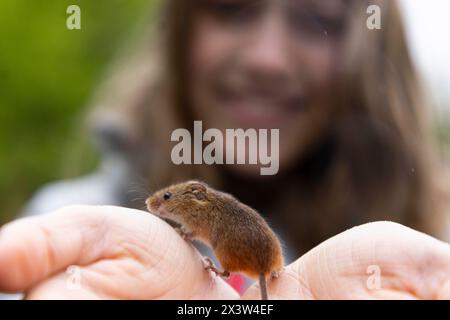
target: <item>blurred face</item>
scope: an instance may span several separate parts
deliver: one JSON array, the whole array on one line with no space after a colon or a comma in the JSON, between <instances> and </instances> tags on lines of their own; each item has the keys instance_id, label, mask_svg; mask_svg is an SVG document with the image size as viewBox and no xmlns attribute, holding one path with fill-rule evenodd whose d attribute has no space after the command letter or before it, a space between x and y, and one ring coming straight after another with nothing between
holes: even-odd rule
<instances>
[{"instance_id":1,"label":"blurred face","mask_svg":"<svg viewBox=\"0 0 450 320\"><path fill-rule=\"evenodd\" d=\"M328 92L334 79L338 56L339 43L344 31L346 8L346 0L201 0L201 4L194 21L193 36L188 56L188 86L191 103L196 119L203 120L204 126L222 129L231 128L280 128L280 170L289 167L324 128L331 113ZM232 170L242 170L251 174L258 174L259 170L251 166L232 166Z\"/></svg>"}]
</instances>

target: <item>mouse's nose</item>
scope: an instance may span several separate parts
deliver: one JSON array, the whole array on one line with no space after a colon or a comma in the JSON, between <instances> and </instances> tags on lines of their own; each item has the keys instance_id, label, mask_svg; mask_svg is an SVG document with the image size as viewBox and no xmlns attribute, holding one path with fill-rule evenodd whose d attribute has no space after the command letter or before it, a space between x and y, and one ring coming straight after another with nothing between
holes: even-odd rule
<instances>
[{"instance_id":1,"label":"mouse's nose","mask_svg":"<svg viewBox=\"0 0 450 320\"><path fill-rule=\"evenodd\" d=\"M158 198L154 197L148 197L145 202L147 207L149 211L156 211L159 207L161 203L160 202Z\"/></svg>"}]
</instances>

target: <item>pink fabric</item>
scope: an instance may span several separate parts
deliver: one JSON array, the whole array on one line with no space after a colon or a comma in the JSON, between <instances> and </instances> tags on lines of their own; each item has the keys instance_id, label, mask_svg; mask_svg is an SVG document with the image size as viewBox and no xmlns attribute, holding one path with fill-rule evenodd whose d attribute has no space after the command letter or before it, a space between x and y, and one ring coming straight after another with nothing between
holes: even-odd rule
<instances>
[{"instance_id":1,"label":"pink fabric","mask_svg":"<svg viewBox=\"0 0 450 320\"><path fill-rule=\"evenodd\" d=\"M227 281L239 294L243 294L245 287L245 280L243 276L239 274L235 273L234 273L230 275L230 276L227 280Z\"/></svg>"}]
</instances>

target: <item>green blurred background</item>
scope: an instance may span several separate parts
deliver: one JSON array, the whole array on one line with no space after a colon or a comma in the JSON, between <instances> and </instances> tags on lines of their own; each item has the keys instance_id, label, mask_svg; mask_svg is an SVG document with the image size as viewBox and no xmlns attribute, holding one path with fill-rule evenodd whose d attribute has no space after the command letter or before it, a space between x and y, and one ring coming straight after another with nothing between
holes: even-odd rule
<instances>
[{"instance_id":1,"label":"green blurred background","mask_svg":"<svg viewBox=\"0 0 450 320\"><path fill-rule=\"evenodd\" d=\"M82 122L88 100L117 52L151 15L157 5L157 0L50 0L42 1L20 0L1 0L0 5L0 225L16 215L29 197L43 183L80 174L91 170L96 164L97 156L90 146L82 129ZM80 5L81 11L81 30L70 30L66 29L67 7L72 4ZM67 161L68 156L76 158Z\"/></svg>"},{"instance_id":2,"label":"green blurred background","mask_svg":"<svg viewBox=\"0 0 450 320\"><path fill-rule=\"evenodd\" d=\"M152 16L158 4L158 0L49 0L43 1L21 0L0 0L0 225L18 213L26 201L37 188L46 182L76 176L92 170L97 162L97 155L88 142L87 136L83 129L83 121L88 101L104 74L108 66L120 50ZM434 129L444 151L450 149L450 127L448 118L439 117ZM66 28L67 8L72 3L81 7L81 30L70 30Z\"/></svg>"}]
</instances>

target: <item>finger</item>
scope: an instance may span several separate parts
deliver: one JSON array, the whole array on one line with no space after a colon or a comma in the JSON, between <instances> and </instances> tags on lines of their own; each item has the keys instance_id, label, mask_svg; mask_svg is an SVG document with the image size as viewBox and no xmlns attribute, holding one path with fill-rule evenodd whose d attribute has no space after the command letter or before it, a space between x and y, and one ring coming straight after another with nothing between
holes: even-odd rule
<instances>
[{"instance_id":1,"label":"finger","mask_svg":"<svg viewBox=\"0 0 450 320\"><path fill-rule=\"evenodd\" d=\"M268 283L269 295L274 299L398 299L450 299L450 245L422 233L392 222L374 222L350 229L336 236L329 239L316 247L287 267L279 278ZM259 297L259 287L256 283L243 297L254 299ZM379 281L372 282L377 276Z\"/></svg>"},{"instance_id":2,"label":"finger","mask_svg":"<svg viewBox=\"0 0 450 320\"><path fill-rule=\"evenodd\" d=\"M221 279L213 277L203 269L201 256L192 246L179 237L175 231L166 223L152 215L141 211L116 207L76 206L62 209L55 213L39 217L20 220L7 225L1 232L0 245L0 291L27 291L30 298L70 297L131 298L137 299L150 298L220 298L233 299L238 298L237 293ZM67 267L75 264L79 268L82 278L80 290L72 292L73 286L67 284L70 274L64 272Z\"/></svg>"},{"instance_id":3,"label":"finger","mask_svg":"<svg viewBox=\"0 0 450 320\"><path fill-rule=\"evenodd\" d=\"M27 291L24 298L28 300L90 300L105 299L106 297L100 294L100 292L93 290L89 287L83 286L79 283L74 282L64 273L59 273L43 281L31 289ZM108 297L111 299L114 297Z\"/></svg>"},{"instance_id":4,"label":"finger","mask_svg":"<svg viewBox=\"0 0 450 320\"><path fill-rule=\"evenodd\" d=\"M278 299L289 300L297 299L306 300L310 300L314 298L307 282L302 276L306 273L300 270L304 267L303 261L299 259L298 262L292 264L284 268L284 269L280 274L278 278L267 279L268 300L280 300ZM255 300L261 300L260 284L256 282L243 294L242 299Z\"/></svg>"},{"instance_id":5,"label":"finger","mask_svg":"<svg viewBox=\"0 0 450 320\"><path fill-rule=\"evenodd\" d=\"M170 290L166 290L163 294L155 295L153 291L149 296L139 285L128 286L119 294L110 291L104 287L99 291L85 280L82 277L79 282L74 281L66 273L60 273L49 278L27 291L24 299L35 300L59 300L63 299L78 300L119 299L185 299L193 299L197 300L210 299L234 300L239 298L239 294L220 278L212 276L205 271L198 270L199 277L192 276L185 274L187 280L194 280L181 282ZM148 287L155 287L151 282L146 285ZM113 276L112 282L116 281ZM137 294L134 292L141 291Z\"/></svg>"},{"instance_id":6,"label":"finger","mask_svg":"<svg viewBox=\"0 0 450 320\"><path fill-rule=\"evenodd\" d=\"M342 263L334 268L336 278L344 279L350 275L354 281L354 285L359 287L360 291L376 298L383 297L387 295L403 295L407 298L424 299L436 299L444 283L450 279L450 249L449 245L430 236L397 223L384 221L370 223L353 228L339 235L336 239L334 247L329 247L328 254L330 261L332 256L331 252L338 252L339 248L347 248L345 251L341 250L340 257L348 263ZM378 288L371 287L367 281L375 276L380 278Z\"/></svg>"},{"instance_id":7,"label":"finger","mask_svg":"<svg viewBox=\"0 0 450 320\"><path fill-rule=\"evenodd\" d=\"M443 282L440 289L439 290L436 297L437 299L446 300L450 300L450 277L448 277L448 279Z\"/></svg>"},{"instance_id":8,"label":"finger","mask_svg":"<svg viewBox=\"0 0 450 320\"><path fill-rule=\"evenodd\" d=\"M107 236L111 221L125 226L135 223L142 225L144 219L151 219L150 215L144 215L140 211L116 207L84 206L71 206L59 210L53 213L36 217L20 219L6 225L1 229L0 236L0 290L11 292L26 290L27 288L72 264L88 264L102 256L114 254L114 246L110 243L112 238Z\"/></svg>"}]
</instances>

